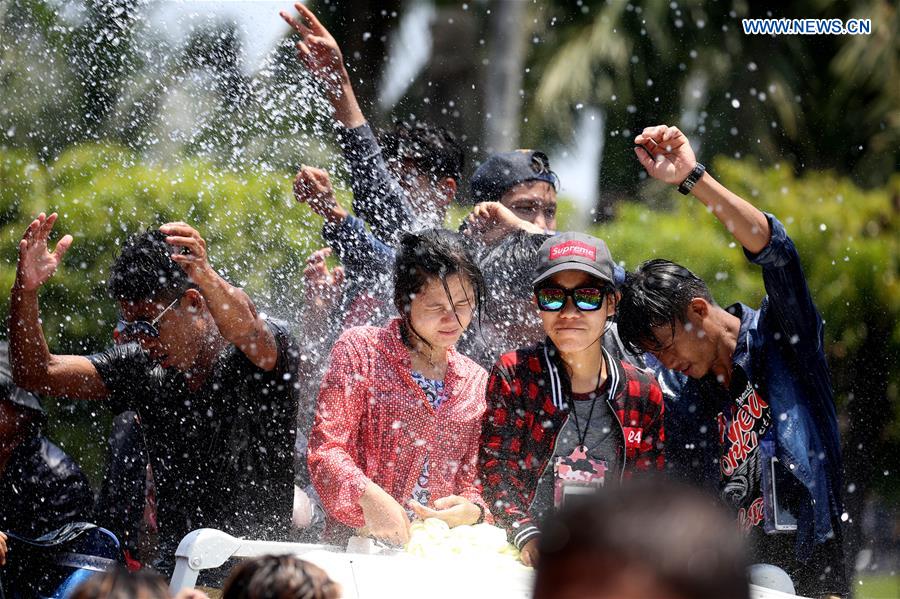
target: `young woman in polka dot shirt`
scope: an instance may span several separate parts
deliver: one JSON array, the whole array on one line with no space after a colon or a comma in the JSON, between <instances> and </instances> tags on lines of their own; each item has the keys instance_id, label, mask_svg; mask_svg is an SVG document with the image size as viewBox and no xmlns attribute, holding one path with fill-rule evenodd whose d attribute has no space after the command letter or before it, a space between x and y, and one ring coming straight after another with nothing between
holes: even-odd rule
<instances>
[{"instance_id":1,"label":"young woman in polka dot shirt","mask_svg":"<svg viewBox=\"0 0 900 599\"><path fill-rule=\"evenodd\" d=\"M329 368L322 382L309 447L308 462L312 480L330 518L326 536L336 542L357 531L397 545L407 542L411 517L438 517L452 526L478 523L489 517L475 476L482 416L485 410L486 371L453 347L478 312L484 292L483 277L459 235L445 230L434 229L403 236L396 256L394 276L394 303L400 315L384 327L354 327L344 332L333 348Z\"/></svg>"}]
</instances>

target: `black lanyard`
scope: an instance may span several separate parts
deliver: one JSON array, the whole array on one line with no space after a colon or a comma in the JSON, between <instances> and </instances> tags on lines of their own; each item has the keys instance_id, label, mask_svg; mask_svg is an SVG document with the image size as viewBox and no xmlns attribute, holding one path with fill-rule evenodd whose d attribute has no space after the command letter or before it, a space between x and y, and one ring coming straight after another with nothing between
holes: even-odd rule
<instances>
[{"instance_id":1,"label":"black lanyard","mask_svg":"<svg viewBox=\"0 0 900 599\"><path fill-rule=\"evenodd\" d=\"M598 378L598 384L595 390L584 431L583 433L582 433L578 420L577 410L573 399L567 397L570 408L571 415L573 416L576 429L576 433L579 441L578 446L581 447L585 447L585 443L596 404L600 395L599 391L601 387L599 378L602 376L602 369L601 374Z\"/></svg>"}]
</instances>

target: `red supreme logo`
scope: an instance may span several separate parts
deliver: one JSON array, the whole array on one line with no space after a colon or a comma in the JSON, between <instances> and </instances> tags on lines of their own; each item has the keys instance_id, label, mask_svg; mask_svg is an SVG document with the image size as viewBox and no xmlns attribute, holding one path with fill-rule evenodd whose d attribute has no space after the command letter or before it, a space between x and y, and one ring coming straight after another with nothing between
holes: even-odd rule
<instances>
[{"instance_id":1,"label":"red supreme logo","mask_svg":"<svg viewBox=\"0 0 900 599\"><path fill-rule=\"evenodd\" d=\"M573 240L561 243L551 247L550 252L550 260L554 260L562 258L577 256L591 260L596 260L596 247L592 245L582 242Z\"/></svg>"}]
</instances>

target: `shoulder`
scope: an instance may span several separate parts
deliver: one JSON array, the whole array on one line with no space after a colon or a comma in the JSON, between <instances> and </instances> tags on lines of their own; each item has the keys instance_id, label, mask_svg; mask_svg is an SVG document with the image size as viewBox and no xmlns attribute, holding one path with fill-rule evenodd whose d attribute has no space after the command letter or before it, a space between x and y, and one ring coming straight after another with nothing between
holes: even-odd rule
<instances>
[{"instance_id":1,"label":"shoulder","mask_svg":"<svg viewBox=\"0 0 900 599\"><path fill-rule=\"evenodd\" d=\"M469 378L473 378L479 380L486 380L488 375L486 370L476 362L470 358L454 350L452 360L452 365L460 377Z\"/></svg>"},{"instance_id":2,"label":"shoulder","mask_svg":"<svg viewBox=\"0 0 900 599\"><path fill-rule=\"evenodd\" d=\"M342 332L337 341L337 343L356 346L361 343L364 344L370 344L376 342L383 341L394 336L389 328L366 325L364 326L357 326L348 328Z\"/></svg>"},{"instance_id":3,"label":"shoulder","mask_svg":"<svg viewBox=\"0 0 900 599\"><path fill-rule=\"evenodd\" d=\"M518 379L535 377L541 375L547 368L544 351L545 347L543 343L523 347L503 354L494 365L492 372L502 373L508 377Z\"/></svg>"},{"instance_id":4,"label":"shoulder","mask_svg":"<svg viewBox=\"0 0 900 599\"><path fill-rule=\"evenodd\" d=\"M265 316L264 319L265 323L276 338L288 340L292 342L296 341L296 336L293 331L289 322L284 320Z\"/></svg>"},{"instance_id":5,"label":"shoulder","mask_svg":"<svg viewBox=\"0 0 900 599\"><path fill-rule=\"evenodd\" d=\"M87 478L75 461L59 447L41 434L36 436L29 447L29 450L34 452L29 460L34 470L31 474L34 482L46 488L62 484L74 491L78 488L87 486Z\"/></svg>"},{"instance_id":6,"label":"shoulder","mask_svg":"<svg viewBox=\"0 0 900 599\"><path fill-rule=\"evenodd\" d=\"M137 343L126 343L114 345L98 353L87 355L86 357L94 366L99 368L106 365L117 363L131 363L138 365L150 366L150 361L147 355Z\"/></svg>"},{"instance_id":7,"label":"shoulder","mask_svg":"<svg viewBox=\"0 0 900 599\"><path fill-rule=\"evenodd\" d=\"M542 372L546 367L545 350L546 346L542 343L532 345L523 347L503 354L498 362L516 369L526 369L531 372L536 374Z\"/></svg>"},{"instance_id":8,"label":"shoulder","mask_svg":"<svg viewBox=\"0 0 900 599\"><path fill-rule=\"evenodd\" d=\"M108 389L113 395L118 391L131 390L139 387L144 391L158 383L162 376L162 369L152 361L147 353L137 343L115 344L104 351L86 356L94 367Z\"/></svg>"},{"instance_id":9,"label":"shoulder","mask_svg":"<svg viewBox=\"0 0 900 599\"><path fill-rule=\"evenodd\" d=\"M651 404L663 406L663 398L661 389L652 371L639 368L629 362L622 360L615 360L624 376L625 393L631 398L649 401Z\"/></svg>"}]
</instances>

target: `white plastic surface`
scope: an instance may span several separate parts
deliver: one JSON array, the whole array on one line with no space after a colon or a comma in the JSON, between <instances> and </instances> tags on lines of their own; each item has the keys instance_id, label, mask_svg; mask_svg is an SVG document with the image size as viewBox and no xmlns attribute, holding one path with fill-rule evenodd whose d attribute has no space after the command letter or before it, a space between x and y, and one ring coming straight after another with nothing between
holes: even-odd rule
<instances>
[{"instance_id":1,"label":"white plastic surface","mask_svg":"<svg viewBox=\"0 0 900 599\"><path fill-rule=\"evenodd\" d=\"M379 599L383 597L412 597L427 596L431 598L490 597L494 599L530 599L534 578L534 571L508 559L488 560L482 559L474 560L463 557L433 560L406 555L369 555L357 553L344 553L338 548L312 544L269 542L237 539L215 529L202 529L185 536L176 552L176 566L170 585L170 591L174 594L182 588L195 586L200 570L218 567L231 558L243 558L269 554L293 554L318 565L342 586L344 599ZM807 599L754 585L750 585L751 599Z\"/></svg>"},{"instance_id":2,"label":"white plastic surface","mask_svg":"<svg viewBox=\"0 0 900 599\"><path fill-rule=\"evenodd\" d=\"M750 595L751 599L811 599L802 596L789 594L775 590L770 589L756 585L750 583Z\"/></svg>"}]
</instances>

